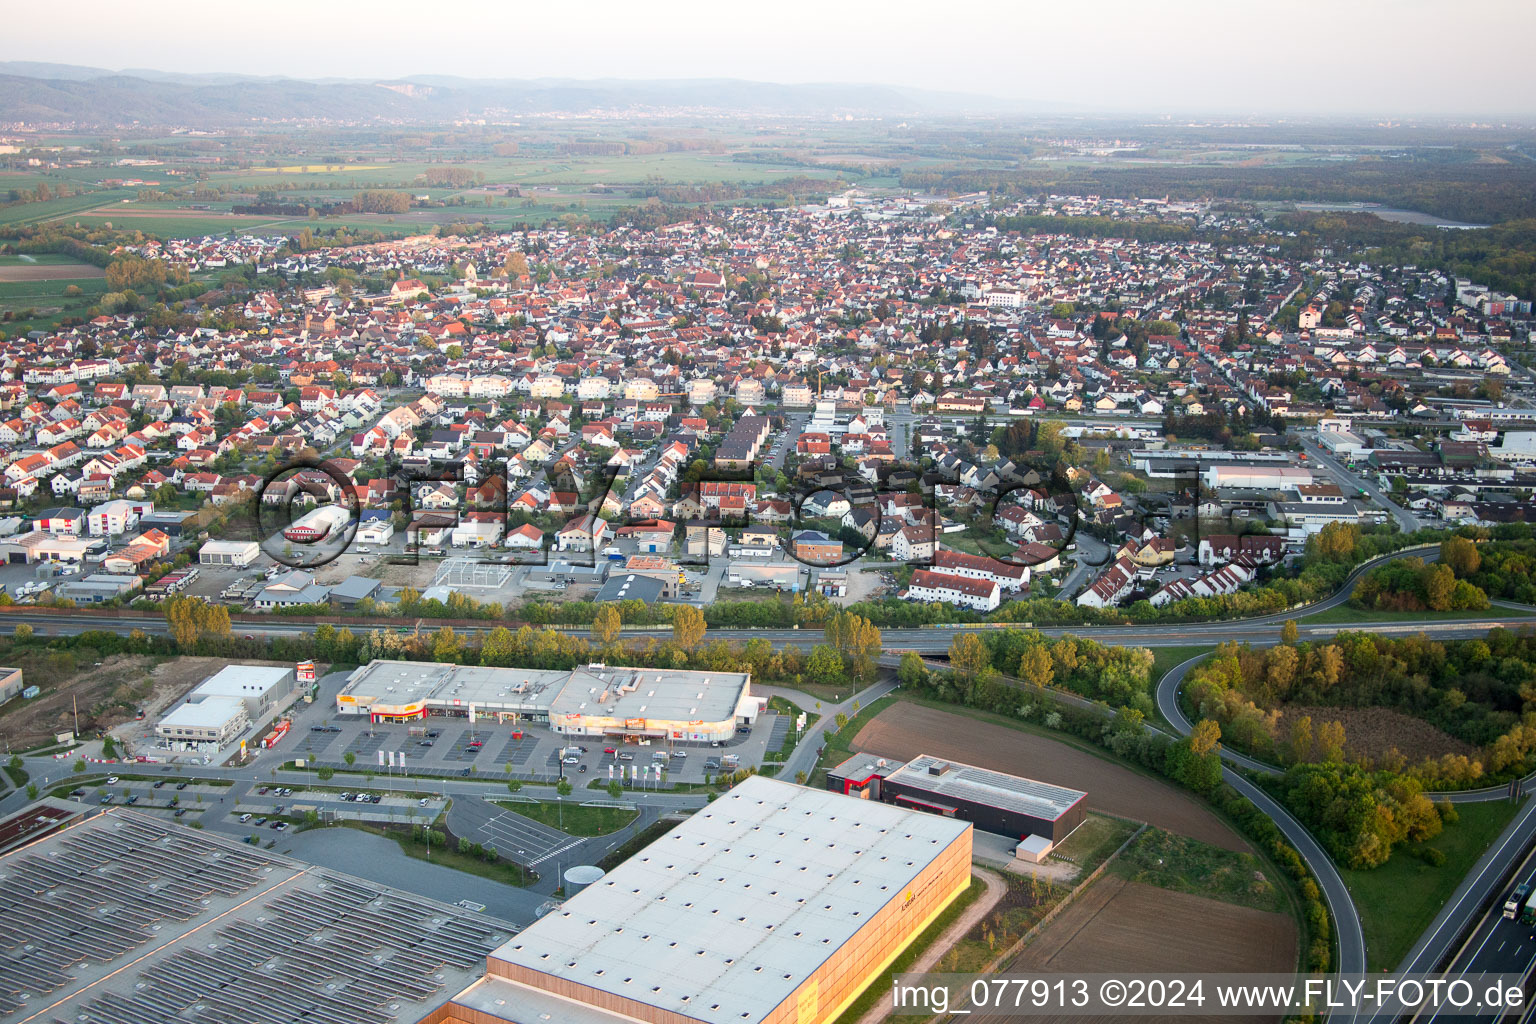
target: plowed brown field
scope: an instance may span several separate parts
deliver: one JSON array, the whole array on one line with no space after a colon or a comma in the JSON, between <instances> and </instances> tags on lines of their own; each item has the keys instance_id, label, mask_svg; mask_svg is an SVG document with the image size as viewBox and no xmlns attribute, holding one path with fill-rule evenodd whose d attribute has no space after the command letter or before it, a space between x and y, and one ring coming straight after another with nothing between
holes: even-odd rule
<instances>
[{"instance_id":1,"label":"plowed brown field","mask_svg":"<svg viewBox=\"0 0 1536 1024\"><path fill-rule=\"evenodd\" d=\"M1248 844L1204 805L1185 792L1077 748L1031 733L904 701L897 701L866 724L851 743L856 750L901 760L928 754L1087 792L1088 809L1140 821L1226 849L1248 851Z\"/></svg>"},{"instance_id":2,"label":"plowed brown field","mask_svg":"<svg viewBox=\"0 0 1536 1024\"><path fill-rule=\"evenodd\" d=\"M1295 969L1297 928L1290 917L1126 881L1112 874L1101 877L1042 932L1007 969L1015 972L1186 973L1192 970L1216 973L1285 973ZM1259 1021L1268 1017L1198 1017L1202 1021ZM1126 1020L1119 1016L1089 1017L1061 1017L1074 1022ZM1058 1018L1040 1017L1041 1022Z\"/></svg>"}]
</instances>

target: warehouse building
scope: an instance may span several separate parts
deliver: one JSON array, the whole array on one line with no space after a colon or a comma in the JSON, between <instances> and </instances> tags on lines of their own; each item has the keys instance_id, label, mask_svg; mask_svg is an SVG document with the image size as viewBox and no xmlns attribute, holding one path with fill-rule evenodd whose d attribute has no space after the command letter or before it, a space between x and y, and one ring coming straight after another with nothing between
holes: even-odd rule
<instances>
[{"instance_id":1,"label":"warehouse building","mask_svg":"<svg viewBox=\"0 0 1536 1024\"><path fill-rule=\"evenodd\" d=\"M1291 466L1259 465L1236 466L1232 465L1218 465L1205 468L1202 473L1202 479L1205 486L1214 490L1239 488L1269 491L1288 491L1314 482L1309 469Z\"/></svg>"},{"instance_id":2,"label":"warehouse building","mask_svg":"<svg viewBox=\"0 0 1536 1024\"><path fill-rule=\"evenodd\" d=\"M25 688L22 668L0 667L0 704L8 701L22 693Z\"/></svg>"},{"instance_id":3,"label":"warehouse building","mask_svg":"<svg viewBox=\"0 0 1536 1024\"><path fill-rule=\"evenodd\" d=\"M188 693L184 701L171 709L156 725L156 734L170 743L191 746L207 743L223 746L233 741L250 725L276 712L279 699L295 690L294 668L278 666L231 665L223 669Z\"/></svg>"},{"instance_id":4,"label":"warehouse building","mask_svg":"<svg viewBox=\"0 0 1536 1024\"><path fill-rule=\"evenodd\" d=\"M500 721L546 721L553 731L572 736L610 737L623 740L658 739L686 742L714 742L732 738L738 725L754 722L763 701L751 695L748 673L658 670L591 664L567 671L503 668L376 660L354 671L336 698L338 714L367 714L379 722L413 721L433 715L490 717Z\"/></svg>"},{"instance_id":5,"label":"warehouse building","mask_svg":"<svg viewBox=\"0 0 1536 1024\"><path fill-rule=\"evenodd\" d=\"M971 825L756 776L745 781L489 954L486 976L422 1019L421 1024L536 1022L688 1024L825 1024L836 1019L970 883Z\"/></svg>"},{"instance_id":6,"label":"warehouse building","mask_svg":"<svg viewBox=\"0 0 1536 1024\"><path fill-rule=\"evenodd\" d=\"M282 536L289 541L300 543L313 543L321 541L344 529L352 519L352 515L347 508L336 505L321 505L309 511L282 531Z\"/></svg>"},{"instance_id":7,"label":"warehouse building","mask_svg":"<svg viewBox=\"0 0 1536 1024\"><path fill-rule=\"evenodd\" d=\"M252 564L260 553L259 545L253 541L238 541L210 540L199 549L199 563L205 565L223 565L244 568Z\"/></svg>"},{"instance_id":8,"label":"warehouse building","mask_svg":"<svg viewBox=\"0 0 1536 1024\"><path fill-rule=\"evenodd\" d=\"M1081 824L1086 813L1086 793L923 754L907 762L890 760L858 753L827 772L827 789L968 821L984 831L1020 839L1038 835L1056 845Z\"/></svg>"},{"instance_id":9,"label":"warehouse building","mask_svg":"<svg viewBox=\"0 0 1536 1024\"><path fill-rule=\"evenodd\" d=\"M212 744L221 748L231 743L251 725L245 703L236 697L211 697L200 701L177 705L156 724L156 735L167 741L174 749L194 748L202 744Z\"/></svg>"},{"instance_id":10,"label":"warehouse building","mask_svg":"<svg viewBox=\"0 0 1536 1024\"><path fill-rule=\"evenodd\" d=\"M0 1024L55 1019L96 1024L184 1021L305 1021L353 1024L414 1020L478 977L488 954L516 932L513 926L492 917L281 856L213 832L190 829L150 814L116 806L82 821L76 806L49 801L28 807L28 824L44 813L49 820L0 857L0 900L7 909L8 950L0 990ZM0 848L9 845L12 821L0 823Z\"/></svg>"}]
</instances>

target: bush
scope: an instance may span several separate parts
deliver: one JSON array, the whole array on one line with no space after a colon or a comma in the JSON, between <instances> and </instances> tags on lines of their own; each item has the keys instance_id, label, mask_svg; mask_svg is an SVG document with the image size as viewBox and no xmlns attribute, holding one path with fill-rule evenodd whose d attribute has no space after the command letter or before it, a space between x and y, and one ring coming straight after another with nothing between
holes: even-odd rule
<instances>
[{"instance_id":1,"label":"bush","mask_svg":"<svg viewBox=\"0 0 1536 1024\"><path fill-rule=\"evenodd\" d=\"M1423 846L1412 849L1413 855L1431 867L1441 867L1446 861L1446 855L1438 848L1431 846Z\"/></svg>"}]
</instances>

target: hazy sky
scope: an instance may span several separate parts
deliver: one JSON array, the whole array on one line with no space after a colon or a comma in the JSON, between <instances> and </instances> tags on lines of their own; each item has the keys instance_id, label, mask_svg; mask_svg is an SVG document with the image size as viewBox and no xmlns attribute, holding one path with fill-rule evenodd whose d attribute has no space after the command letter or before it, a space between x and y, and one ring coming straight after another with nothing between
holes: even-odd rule
<instances>
[{"instance_id":1,"label":"hazy sky","mask_svg":"<svg viewBox=\"0 0 1536 1024\"><path fill-rule=\"evenodd\" d=\"M439 6L414 0L277 0L185 10L101 0L75 0L64 9L36 3L9 5L0 59L46 61L108 67L320 77L393 78L432 73L491 78L669 78L730 77L785 82L865 82L987 94L1110 112L1272 112L1386 115L1441 114L1481 116L1536 113L1536 72L1517 48L1536 33L1536 4L1528 0L1071 0L937 3L906 0L786 0L750 4L719 0L564 0L465 0Z\"/></svg>"}]
</instances>

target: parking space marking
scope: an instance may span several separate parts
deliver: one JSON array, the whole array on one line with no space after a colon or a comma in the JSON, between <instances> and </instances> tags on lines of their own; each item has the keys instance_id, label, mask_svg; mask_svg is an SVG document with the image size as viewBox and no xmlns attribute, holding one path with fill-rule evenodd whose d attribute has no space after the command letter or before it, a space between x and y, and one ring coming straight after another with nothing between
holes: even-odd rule
<instances>
[{"instance_id":1,"label":"parking space marking","mask_svg":"<svg viewBox=\"0 0 1536 1024\"><path fill-rule=\"evenodd\" d=\"M564 833L510 812L504 811L482 825L479 832L492 838L498 851L507 855L515 854L524 857L542 857L566 843L571 838ZM529 866L538 861L529 860Z\"/></svg>"},{"instance_id":2,"label":"parking space marking","mask_svg":"<svg viewBox=\"0 0 1536 1024\"><path fill-rule=\"evenodd\" d=\"M532 758L537 750L538 744L537 740L531 740L525 737L523 740L511 739L502 750L496 760L498 764L505 764L510 763L519 768L525 766Z\"/></svg>"},{"instance_id":3,"label":"parking space marking","mask_svg":"<svg viewBox=\"0 0 1536 1024\"><path fill-rule=\"evenodd\" d=\"M529 867L535 867L539 864L558 856L579 845L585 840L577 838L570 840L564 844L546 853L534 860L530 862Z\"/></svg>"}]
</instances>

